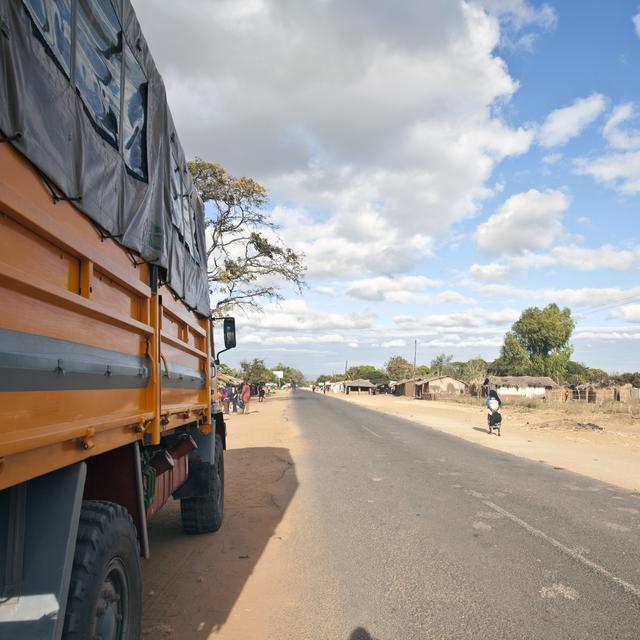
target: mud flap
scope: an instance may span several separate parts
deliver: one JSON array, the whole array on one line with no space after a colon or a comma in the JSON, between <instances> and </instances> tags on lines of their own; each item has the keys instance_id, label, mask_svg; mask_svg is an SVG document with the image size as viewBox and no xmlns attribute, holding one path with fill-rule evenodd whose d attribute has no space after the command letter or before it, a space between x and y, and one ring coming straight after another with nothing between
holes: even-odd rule
<instances>
[{"instance_id":1,"label":"mud flap","mask_svg":"<svg viewBox=\"0 0 640 640\"><path fill-rule=\"evenodd\" d=\"M86 474L86 463L78 463L0 492L0 640L59 640L62 631Z\"/></svg>"},{"instance_id":2,"label":"mud flap","mask_svg":"<svg viewBox=\"0 0 640 640\"><path fill-rule=\"evenodd\" d=\"M215 432L213 431L205 435L198 433L196 429L193 429L190 434L196 442L198 448L189 453L189 464L188 477L187 481L178 488L172 495L174 499L178 499L210 496L213 489L212 480L211 467L215 465Z\"/></svg>"}]
</instances>

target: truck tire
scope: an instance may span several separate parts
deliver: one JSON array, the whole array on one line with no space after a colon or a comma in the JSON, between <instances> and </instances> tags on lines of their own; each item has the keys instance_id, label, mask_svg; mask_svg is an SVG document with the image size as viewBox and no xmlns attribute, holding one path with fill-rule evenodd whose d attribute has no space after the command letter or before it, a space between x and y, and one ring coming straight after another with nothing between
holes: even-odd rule
<instances>
[{"instance_id":1,"label":"truck tire","mask_svg":"<svg viewBox=\"0 0 640 640\"><path fill-rule=\"evenodd\" d=\"M210 466L209 472L211 476L211 490L209 496L195 497L181 499L181 516L183 529L186 534L197 534L214 532L220 529L223 520L224 508L224 460L222 438L216 434L215 439L215 464Z\"/></svg>"},{"instance_id":2,"label":"truck tire","mask_svg":"<svg viewBox=\"0 0 640 640\"><path fill-rule=\"evenodd\" d=\"M127 510L121 506L107 501L85 501L82 506L62 636L63 640L84 640L98 638L102 640L139 640L141 632L142 584L139 548L136 529Z\"/></svg>"}]
</instances>

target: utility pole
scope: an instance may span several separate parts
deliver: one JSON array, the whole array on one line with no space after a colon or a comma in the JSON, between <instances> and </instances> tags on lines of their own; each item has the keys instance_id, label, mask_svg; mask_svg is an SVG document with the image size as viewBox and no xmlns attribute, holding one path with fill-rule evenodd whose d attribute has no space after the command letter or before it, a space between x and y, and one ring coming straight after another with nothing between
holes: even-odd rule
<instances>
[{"instance_id":1,"label":"utility pole","mask_svg":"<svg viewBox=\"0 0 640 640\"><path fill-rule=\"evenodd\" d=\"M344 370L345 376L345 380L347 376L348 364L348 360L346 360L345 363L345 372Z\"/></svg>"},{"instance_id":2,"label":"utility pole","mask_svg":"<svg viewBox=\"0 0 640 640\"><path fill-rule=\"evenodd\" d=\"M416 376L416 370L417 348L417 339L414 339L414 349L413 368L413 372L412 376L414 387L414 398L416 395L416 384L415 380Z\"/></svg>"}]
</instances>

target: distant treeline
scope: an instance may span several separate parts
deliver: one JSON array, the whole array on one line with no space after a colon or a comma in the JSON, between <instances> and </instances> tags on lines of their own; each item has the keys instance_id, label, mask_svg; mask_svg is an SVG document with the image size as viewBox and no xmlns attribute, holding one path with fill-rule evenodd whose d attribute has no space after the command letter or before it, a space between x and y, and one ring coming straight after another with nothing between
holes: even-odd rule
<instances>
[{"instance_id":1,"label":"distant treeline","mask_svg":"<svg viewBox=\"0 0 640 640\"><path fill-rule=\"evenodd\" d=\"M569 308L560 309L556 304L551 304L543 309L532 307L524 310L520 317L506 334L498 358L490 362L478 357L465 362L453 360L453 356L442 353L435 357L428 365L422 364L413 369L413 365L406 359L398 355L391 357L381 369L368 365L353 366L347 370L345 375L322 375L317 378L317 383L350 379L366 379L376 384L381 384L411 378L414 374L419 377L448 375L469 383L481 383L488 375L511 376L527 375L548 376L560 384L575 385L588 383L601 384L630 384L640 388L640 372L612 374L598 368L593 368L571 360L573 349L569 341L576 325Z\"/></svg>"}]
</instances>

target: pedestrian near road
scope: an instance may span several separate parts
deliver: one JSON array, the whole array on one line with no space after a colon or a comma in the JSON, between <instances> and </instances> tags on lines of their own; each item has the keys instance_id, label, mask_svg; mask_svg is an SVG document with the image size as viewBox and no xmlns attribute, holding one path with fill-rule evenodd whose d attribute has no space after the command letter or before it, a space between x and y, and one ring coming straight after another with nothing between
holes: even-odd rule
<instances>
[{"instance_id":1,"label":"pedestrian near road","mask_svg":"<svg viewBox=\"0 0 640 640\"><path fill-rule=\"evenodd\" d=\"M249 413L249 405L251 398L251 389L249 384L244 383L241 389L242 413Z\"/></svg>"},{"instance_id":2,"label":"pedestrian near road","mask_svg":"<svg viewBox=\"0 0 640 640\"><path fill-rule=\"evenodd\" d=\"M233 413L237 413L238 411L238 392L237 387L233 386L231 387L230 398Z\"/></svg>"},{"instance_id":3,"label":"pedestrian near road","mask_svg":"<svg viewBox=\"0 0 640 640\"><path fill-rule=\"evenodd\" d=\"M259 402L263 402L265 395L265 390L264 386L261 385L258 392Z\"/></svg>"},{"instance_id":4,"label":"pedestrian near road","mask_svg":"<svg viewBox=\"0 0 640 640\"><path fill-rule=\"evenodd\" d=\"M225 414L229 414L230 402L230 389L231 388L227 387L223 390L222 395L223 413Z\"/></svg>"},{"instance_id":5,"label":"pedestrian near road","mask_svg":"<svg viewBox=\"0 0 640 640\"><path fill-rule=\"evenodd\" d=\"M496 427L500 436L500 424L502 419L500 411L502 403L496 391L492 389L490 390L485 403L487 414L489 433L491 434L492 428Z\"/></svg>"}]
</instances>

